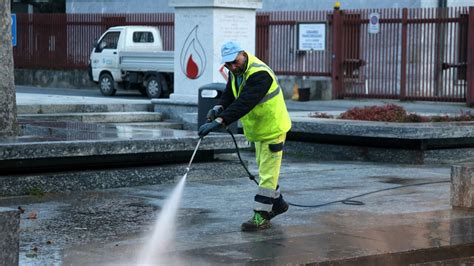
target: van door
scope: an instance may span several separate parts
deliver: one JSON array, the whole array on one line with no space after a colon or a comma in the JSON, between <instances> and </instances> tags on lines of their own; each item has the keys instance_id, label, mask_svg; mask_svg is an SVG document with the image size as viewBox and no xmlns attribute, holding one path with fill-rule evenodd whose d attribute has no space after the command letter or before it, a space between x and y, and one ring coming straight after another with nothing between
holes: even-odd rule
<instances>
[{"instance_id":1,"label":"van door","mask_svg":"<svg viewBox=\"0 0 474 266\"><path fill-rule=\"evenodd\" d=\"M103 70L107 70L111 72L115 80L120 79L120 72L118 68L118 54L117 47L120 35L120 31L110 31L105 34L99 41L96 46L92 54L91 59L92 74L96 82L99 78L98 76Z\"/></svg>"}]
</instances>

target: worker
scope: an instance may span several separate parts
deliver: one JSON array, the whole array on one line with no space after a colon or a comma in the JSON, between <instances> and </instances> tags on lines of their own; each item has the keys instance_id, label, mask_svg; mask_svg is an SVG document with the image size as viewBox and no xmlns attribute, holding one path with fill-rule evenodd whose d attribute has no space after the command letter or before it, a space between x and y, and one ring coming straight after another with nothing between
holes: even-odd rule
<instances>
[{"instance_id":1,"label":"worker","mask_svg":"<svg viewBox=\"0 0 474 266\"><path fill-rule=\"evenodd\" d=\"M198 131L199 136L203 137L213 131L231 124L240 119L243 127L244 134L249 141L255 143L256 158L259 174L259 187L254 199L255 203L253 217L248 221L243 223L241 227L242 231L255 231L271 228L270 220L276 216L287 211L289 206L284 200L279 187L278 182L283 152L283 148L287 133L291 127L291 122L284 99L282 90L278 83L277 77L269 67L259 59L250 53L243 50L237 42L230 41L224 44L221 49L222 62L229 71L229 77L226 88L218 102L208 113L208 123L203 124Z\"/></svg>"}]
</instances>

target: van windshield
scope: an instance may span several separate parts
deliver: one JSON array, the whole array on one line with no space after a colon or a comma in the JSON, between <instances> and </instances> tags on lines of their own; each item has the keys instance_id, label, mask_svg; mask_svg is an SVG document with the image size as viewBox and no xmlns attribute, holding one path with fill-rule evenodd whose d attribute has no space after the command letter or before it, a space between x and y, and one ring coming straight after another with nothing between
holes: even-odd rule
<instances>
[{"instance_id":1,"label":"van windshield","mask_svg":"<svg viewBox=\"0 0 474 266\"><path fill-rule=\"evenodd\" d=\"M101 40L98 45L97 47L99 51L98 52L104 49L117 49L118 39L119 41L120 32L108 32Z\"/></svg>"}]
</instances>

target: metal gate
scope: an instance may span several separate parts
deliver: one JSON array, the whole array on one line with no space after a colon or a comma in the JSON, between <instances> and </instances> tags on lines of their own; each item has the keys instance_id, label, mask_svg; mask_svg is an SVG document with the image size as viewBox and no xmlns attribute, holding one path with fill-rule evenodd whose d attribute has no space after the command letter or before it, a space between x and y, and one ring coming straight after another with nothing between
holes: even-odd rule
<instances>
[{"instance_id":1,"label":"metal gate","mask_svg":"<svg viewBox=\"0 0 474 266\"><path fill-rule=\"evenodd\" d=\"M333 24L337 32L334 36L341 45L335 48L334 54L341 53L338 60L339 68L333 69L343 77L339 86L343 86L337 92L337 98L349 97L362 98L380 98L408 100L451 101L466 101L467 77L468 7L458 7L456 8L393 9L371 10L358 10L342 11L339 17L335 15ZM338 18L342 20L338 29Z\"/></svg>"}]
</instances>

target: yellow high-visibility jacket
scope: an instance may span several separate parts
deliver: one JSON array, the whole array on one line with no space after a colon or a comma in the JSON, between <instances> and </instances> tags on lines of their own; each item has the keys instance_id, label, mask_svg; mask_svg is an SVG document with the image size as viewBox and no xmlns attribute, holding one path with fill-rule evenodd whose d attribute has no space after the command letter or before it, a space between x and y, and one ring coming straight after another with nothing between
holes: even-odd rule
<instances>
[{"instance_id":1,"label":"yellow high-visibility jacket","mask_svg":"<svg viewBox=\"0 0 474 266\"><path fill-rule=\"evenodd\" d=\"M245 87L246 82L252 74L261 71L265 71L272 77L273 81L270 88L264 98L248 113L240 119L243 125L244 134L249 141L260 141L273 139L289 131L291 127L291 121L286 106L283 95L283 92L279 85L276 77L272 70L264 63L252 54L247 53L248 57L247 69L243 74L243 81L237 89L235 82L232 82L232 91L236 99L238 98L241 92ZM232 80L236 79L231 72L230 73Z\"/></svg>"}]
</instances>

